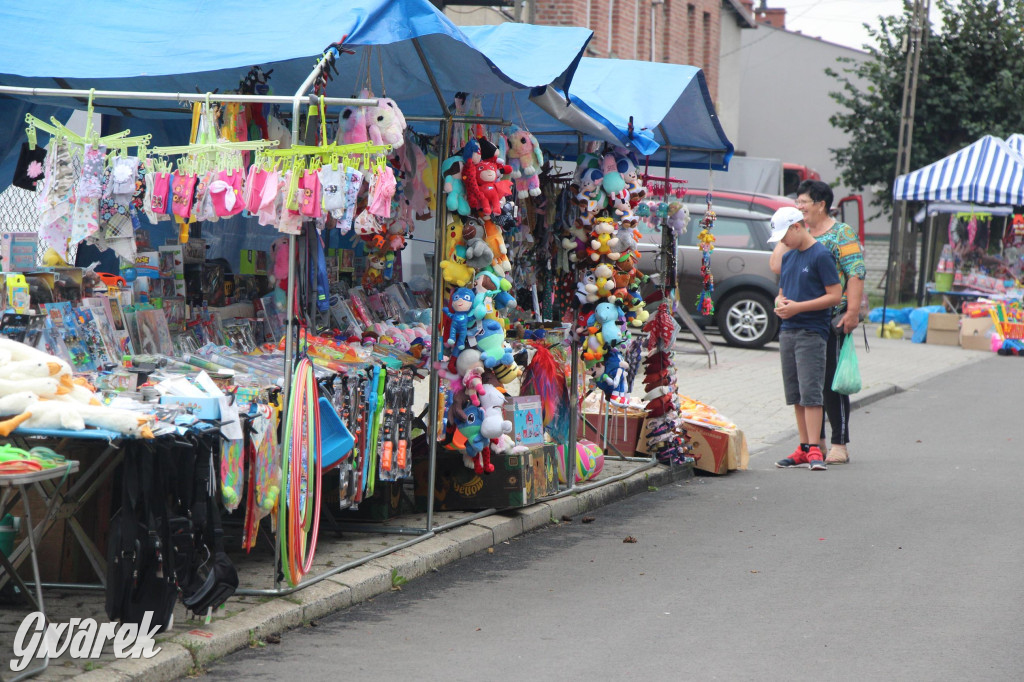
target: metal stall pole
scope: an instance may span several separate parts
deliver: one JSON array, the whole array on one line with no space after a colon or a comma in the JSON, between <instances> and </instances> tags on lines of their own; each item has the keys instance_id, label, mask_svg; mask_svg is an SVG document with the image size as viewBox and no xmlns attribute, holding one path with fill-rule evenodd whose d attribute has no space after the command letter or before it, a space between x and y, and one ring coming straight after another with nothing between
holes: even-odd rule
<instances>
[{"instance_id":1,"label":"metal stall pole","mask_svg":"<svg viewBox=\"0 0 1024 682\"><path fill-rule=\"evenodd\" d=\"M579 363L580 343L575 330L575 318L571 324L569 336L570 342L570 348L569 352L571 365L570 372L569 400L572 411L569 427L568 442L564 446L563 451L566 485L566 491L571 491L576 485L575 478L577 467L577 443L579 438L578 426L581 419L587 424L579 405ZM582 155L584 146L582 133L576 132L578 157Z\"/></svg>"},{"instance_id":2,"label":"metal stall pole","mask_svg":"<svg viewBox=\"0 0 1024 682\"><path fill-rule=\"evenodd\" d=\"M441 123L437 181L435 192L435 204L436 208L435 223L433 267L433 290L431 324L431 336L429 376L429 421L428 426L429 460L426 523L426 532L433 532L434 494L436 476L437 435L440 404L440 378L436 363L440 361L440 325L443 306L442 297L441 263L446 219L446 204L441 195L443 186L442 163L449 151L451 135L452 117L418 39L414 38L412 42L434 92L445 120Z\"/></svg>"}]
</instances>

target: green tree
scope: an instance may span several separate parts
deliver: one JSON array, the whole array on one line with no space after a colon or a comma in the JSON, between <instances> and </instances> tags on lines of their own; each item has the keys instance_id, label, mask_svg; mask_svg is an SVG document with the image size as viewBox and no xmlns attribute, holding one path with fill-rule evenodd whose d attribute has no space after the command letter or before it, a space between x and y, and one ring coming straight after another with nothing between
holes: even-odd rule
<instances>
[{"instance_id":1,"label":"green tree","mask_svg":"<svg viewBox=\"0 0 1024 682\"><path fill-rule=\"evenodd\" d=\"M929 27L925 27L925 46L921 56L910 168L916 169L943 158L987 134L1004 137L1024 130L1024 0L938 0L939 30ZM870 186L884 185L888 189L878 194L878 204L890 207L895 168L905 66L904 40L909 34L913 3L906 0L902 16L880 17L878 29L867 28L875 45L865 46L871 58L858 63L848 58L839 58L840 70L826 70L842 87L829 95L846 110L831 116L830 123L849 134L849 146L830 150L840 169L843 183L861 190Z\"/></svg>"}]
</instances>

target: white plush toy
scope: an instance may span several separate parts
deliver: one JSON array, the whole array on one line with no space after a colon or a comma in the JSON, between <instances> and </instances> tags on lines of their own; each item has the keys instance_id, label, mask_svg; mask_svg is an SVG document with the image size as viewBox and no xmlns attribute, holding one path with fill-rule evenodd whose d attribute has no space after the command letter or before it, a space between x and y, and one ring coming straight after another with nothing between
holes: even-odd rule
<instances>
[{"instance_id":1,"label":"white plush toy","mask_svg":"<svg viewBox=\"0 0 1024 682\"><path fill-rule=\"evenodd\" d=\"M0 396L27 391L34 393L41 398L53 398L59 395L65 395L71 392L70 387L60 380L52 377L15 380L0 379Z\"/></svg>"},{"instance_id":2,"label":"white plush toy","mask_svg":"<svg viewBox=\"0 0 1024 682\"><path fill-rule=\"evenodd\" d=\"M56 375L60 376L72 374L70 366L63 360L25 344L5 338L0 337L0 377L7 378L7 374L2 370L3 366L16 362L20 363L25 361L46 363L48 365L55 364L59 369L55 371L50 368L50 375ZM24 371L19 364L17 371Z\"/></svg>"},{"instance_id":3,"label":"white plush toy","mask_svg":"<svg viewBox=\"0 0 1024 682\"><path fill-rule=\"evenodd\" d=\"M0 422L0 435L7 436L19 425L27 428L50 429L80 430L85 428L85 422L79 414L61 401L42 400L32 392L24 391L7 395L0 399L0 415L16 415L11 418Z\"/></svg>"}]
</instances>

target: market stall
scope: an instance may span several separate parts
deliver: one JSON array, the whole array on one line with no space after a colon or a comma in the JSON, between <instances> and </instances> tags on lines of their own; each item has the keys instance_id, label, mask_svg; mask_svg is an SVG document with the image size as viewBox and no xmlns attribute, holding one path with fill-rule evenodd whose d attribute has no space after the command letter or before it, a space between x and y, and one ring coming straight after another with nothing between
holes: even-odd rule
<instances>
[{"instance_id":1,"label":"market stall","mask_svg":"<svg viewBox=\"0 0 1024 682\"><path fill-rule=\"evenodd\" d=\"M1022 295L1021 276L1024 269L1024 216L1018 214L1024 202L1024 158L1020 153L1022 137L1013 135L1008 142L992 136L986 136L941 160L896 179L893 200L924 203L915 219L924 224L917 294L922 303L927 295L940 296L951 318L973 309L983 320L989 317L988 308L966 305L978 299L1019 303ZM928 281L933 272L934 280Z\"/></svg>"},{"instance_id":2,"label":"market stall","mask_svg":"<svg viewBox=\"0 0 1024 682\"><path fill-rule=\"evenodd\" d=\"M125 199L113 203L125 207L104 218L103 230L92 228L84 221L88 237L102 232L101 237L112 248L124 248L123 268L87 284L89 291L79 298L97 299L95 339L90 331L64 328L75 333L56 337L82 339L85 346L68 356L104 376L104 393L141 387L128 382L155 375L174 385L163 388L163 403L187 403L192 419L234 422L234 428L244 425L245 437L240 432L220 454L220 501L229 510L243 504L246 511L247 534L254 540L260 517L277 508L282 564L291 583L298 583L313 561L320 488L317 473L333 464L349 469L349 503L357 503L360 493L372 492L378 466L398 478L411 467L411 405L407 404L413 372L430 364L425 353L416 356L396 350L423 348L431 334L425 324L376 329L375 338L383 344L347 345L308 333L300 337L282 331L296 316L285 311L296 305L293 291L299 290L300 315L310 333L323 312L324 291L308 280L318 260L315 232L307 227L305 249L299 248L299 268L296 268L295 247L278 250L275 264L286 269L276 273L288 281L287 295L277 286L274 298L263 300L261 316L249 314L247 322L234 327L229 346L221 346L227 335L217 314L207 314L205 305L198 312L195 305L207 292L195 297L179 266L188 266L187 247L198 248L201 261L203 245L195 230L200 225L215 232L210 220L198 213L211 208L201 202L210 201L213 217L225 219L242 212L262 217L261 210L276 211L276 217L266 216L279 232L300 231L305 218L316 218L317 211L342 212L331 217L351 232L355 217L337 206L328 206L326 193L308 206L297 200L295 219L284 201L278 206L259 200L268 190L253 191L260 178L270 187L268 175L288 170L294 182L281 177L277 186L280 195L312 196L312 188L301 183L323 180L338 167L348 176L341 181L354 190L349 168L373 178L371 184L382 186L400 172L407 185L423 184L425 195L429 169L438 165L422 157L414 160L422 165L411 168L400 168L407 158L395 159L395 168L383 160L387 154L411 139L394 101L371 96L346 100L322 96L313 99L307 107L305 92L310 86L325 92L331 73L327 65L364 41L384 43L383 49L360 49L361 67L344 70L357 77L353 90L379 88L380 93L412 99L423 92L431 93L435 119L447 124L458 117L449 111L440 90L474 89L482 92L512 90L523 87L514 77L496 70L426 3L416 11L404 6L401 21L416 24L415 32L395 18L368 12L382 23L356 24L345 44L328 51L327 58L311 74L307 65L296 97L272 97L266 87L272 70L267 66L250 70L243 80L253 86L251 93L186 96L152 90L131 92L123 82L107 82L84 73L90 84L100 83L117 89L59 92L36 87L39 83L12 76L3 80L20 84L5 87L5 94L29 98L87 96L90 119L94 103L113 103L122 109L152 115L139 101L195 101L189 145L152 145L150 137L86 130L84 136L36 117L30 120L30 143L41 143L49 133L52 150L65 149L80 180L71 180L77 188L85 167L100 148L109 153L109 173L94 163L101 191L122 181L114 172L118 167L132 176L123 180ZM224 115L231 105L291 104L291 143L287 151L267 142L267 136ZM567 83L570 70L591 33L574 28L563 32L557 49L538 48L542 66L532 65L530 79L550 74L549 80ZM165 261L159 250L154 257L141 255L130 237L142 217L161 222L160 216L180 218L173 227L174 244ZM417 308L417 302L400 289L384 292L378 281L366 301L354 297L346 318L364 316L355 325L369 325L368 308L379 303L405 309ZM346 106L359 119L369 105L375 109L372 126L332 125L328 134L326 106ZM340 364L343 383L325 407L318 385L326 370L337 373ZM186 382L165 375L181 372L187 376L205 370L222 382L227 375L236 381L229 391L206 381ZM45 181L52 185L61 177L60 153L45 154L38 163L46 167ZM71 221L72 234L52 236L47 246L68 256L67 247L78 240L76 219ZM21 287L31 290L26 280L10 279L8 291L26 316L33 304L31 296L21 305ZM239 409L243 390L255 407L251 419L231 419L229 407ZM273 426L282 407L286 424L281 436L291 447L275 448ZM381 222L360 236L365 242L376 243L379 237L394 249L396 242L379 229ZM315 362L304 360L293 374L287 355L289 343ZM276 402L261 394L266 387L292 389L291 399ZM241 263L251 258L257 278L270 267L259 267L259 249L247 249L240 256ZM145 411L176 422L179 434L185 426L173 409ZM285 338L285 358L263 345L269 338ZM182 292L193 305L193 314L178 315L177 299ZM109 227L116 214L130 218L131 226L119 225L122 235ZM104 326L99 315L107 314L111 331L118 332L109 339L98 333ZM134 357L133 366L118 371L117 360L126 353ZM61 268L47 272L52 297L55 281L65 274ZM334 435L342 443L331 451L332 462L323 449ZM376 111L387 112L395 125L380 126ZM129 158L153 160L153 166L128 166ZM149 307L130 310L121 306L149 299ZM171 334L167 322L184 323L181 335ZM393 203L383 198L378 211L386 214ZM418 75L410 75L409 62L415 54ZM383 25L401 35L373 32ZM430 504L424 534L431 534ZM211 74L184 77L190 84ZM260 357L241 352L263 347ZM253 384L237 386L237 380L248 376ZM41 332L23 319L27 332ZM202 67L219 65L208 56ZM373 367L357 377L355 368ZM355 194L348 201L356 214ZM251 115L267 114L267 110L245 112ZM391 406L401 406L391 420ZM386 78L386 66L397 75ZM527 85L545 84L547 81L527 81ZM273 462L276 452L286 458ZM190 337L194 344L178 345ZM99 292L115 294L107 300ZM365 141L346 139L354 134ZM422 20L434 16L434 25ZM227 44L224 54L235 53ZM239 79L237 71L226 80ZM188 66L186 58L175 66ZM287 453L295 453L290 466ZM342 490L342 502L346 501L346 488Z\"/></svg>"},{"instance_id":3,"label":"market stall","mask_svg":"<svg viewBox=\"0 0 1024 682\"><path fill-rule=\"evenodd\" d=\"M660 228L669 252L679 220L667 197L647 199L635 146L653 153L659 143L681 152L682 163L726 164L732 147L722 136L688 142L676 133L717 127L699 71L687 74L705 109L691 121L660 111L661 141L617 135L579 155L574 174L558 175L527 127L546 117L550 131L565 127L526 98L532 88L568 92L590 31L514 25L460 32L427 3L366 2L352 6L301 6L295 18L312 29L288 40L205 32L219 23L208 12L194 31L179 8L151 26L185 37L172 67L150 43L75 61L1 62L0 75L0 115L28 120L28 145L15 154L17 176L38 183L40 233L9 246L3 282L10 307L0 331L49 353L11 359L58 366L40 378L36 398L10 398L0 416L14 415L10 436L28 439L33 420L51 419L68 436L92 424L114 430L122 471L122 519L179 516L198 504L200 520L187 532L218 561L195 573L194 555L182 554L190 608L209 611L235 591L230 560L219 545L217 509L237 513L246 550L273 531L275 589L248 592L280 595L348 568L350 564L311 574L322 508L367 511L378 493L413 477L422 495L425 525L381 530L418 536L389 552L431 535L440 457L450 484L461 476L467 490L517 480L484 507L521 506L592 479L601 470L601 452L576 437L597 423L610 458L617 433L635 445L644 426L643 458L622 447L621 461L689 463L684 418L716 419L706 406L679 400L672 364L671 274L661 279L660 303L646 311L634 232L640 220ZM402 282L402 257L415 217L434 220L434 278L424 291ZM89 242L119 257L108 272L62 266L76 244ZM48 115L78 98L93 112L119 112L76 133ZM185 506L155 511L145 503L183 478L190 481ZM45 405L62 398L61 386L76 396L81 424ZM113 586L126 565L99 557L93 568ZM648 351L643 401L629 399L645 345ZM209 453L216 467L180 469L187 452ZM128 8L103 28L113 36L139 20ZM588 391L603 421L575 418ZM163 453L159 469L138 469L142 449ZM429 377L426 410L414 400L416 380ZM41 245L54 265L41 268L26 254ZM75 9L46 34L62 37L61 22L88 24ZM76 33L63 49L91 54L87 40ZM127 521L109 547L133 540ZM584 125L567 139L603 137ZM121 605L110 613L130 619L137 610ZM110 471L110 458L90 469L94 475ZM710 254L714 214L704 226ZM253 24L274 25L268 12ZM139 486L155 494L132 499ZM691 101L686 84L676 102Z\"/></svg>"}]
</instances>

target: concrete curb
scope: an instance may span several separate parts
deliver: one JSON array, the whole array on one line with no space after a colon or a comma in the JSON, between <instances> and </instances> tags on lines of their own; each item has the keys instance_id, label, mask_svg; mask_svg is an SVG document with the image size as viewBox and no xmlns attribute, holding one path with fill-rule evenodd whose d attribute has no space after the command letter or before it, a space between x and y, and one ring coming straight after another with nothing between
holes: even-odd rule
<instances>
[{"instance_id":1,"label":"concrete curb","mask_svg":"<svg viewBox=\"0 0 1024 682\"><path fill-rule=\"evenodd\" d=\"M493 514L443 532L424 541L331 577L285 597L276 597L236 615L186 632L175 633L160 643L162 651L152 660L122 660L75 677L90 682L126 682L130 680L157 682L176 679L201 671L211 662L261 641L269 635L281 633L390 591L393 574L410 580L527 532L562 522L563 517L572 517L662 485L693 477L693 467L666 467L660 465L592 489L539 503L526 508Z\"/></svg>"}]
</instances>

